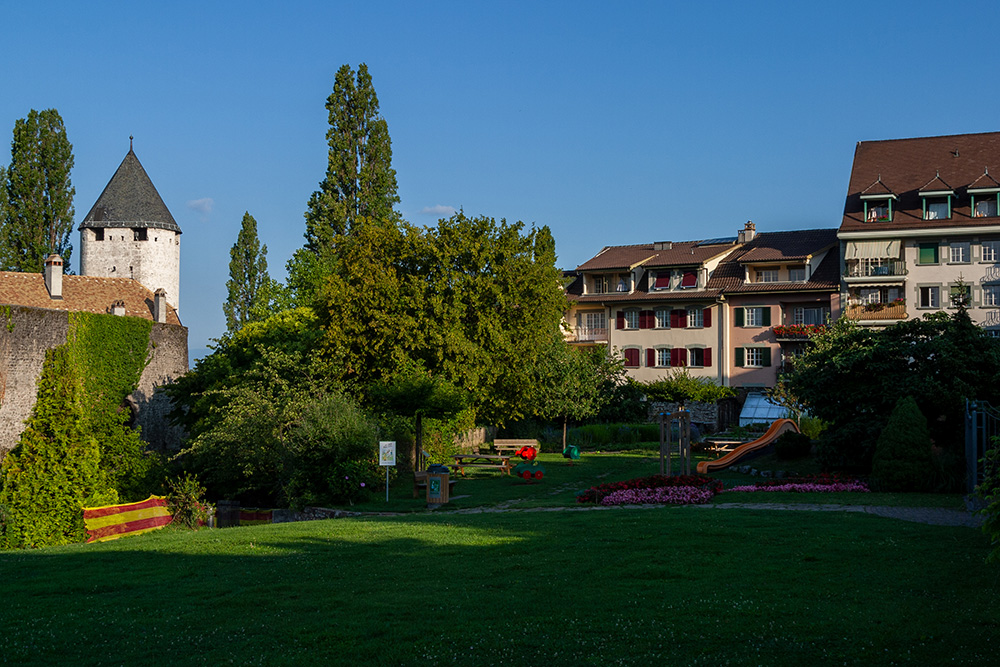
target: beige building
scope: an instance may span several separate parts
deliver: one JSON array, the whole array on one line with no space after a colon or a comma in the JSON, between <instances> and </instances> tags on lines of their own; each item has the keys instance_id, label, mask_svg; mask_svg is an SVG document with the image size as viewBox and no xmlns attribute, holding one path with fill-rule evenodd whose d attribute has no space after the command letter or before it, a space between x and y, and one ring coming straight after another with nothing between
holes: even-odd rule
<instances>
[{"instance_id":1,"label":"beige building","mask_svg":"<svg viewBox=\"0 0 1000 667\"><path fill-rule=\"evenodd\" d=\"M964 292L972 319L995 335L1000 335L1000 184L991 173L1000 175L1000 132L883 141L861 142L857 145L842 222L838 234L842 249L842 296L848 316L862 324L876 326L919 317L926 313L954 311L956 296Z\"/></svg>"}]
</instances>

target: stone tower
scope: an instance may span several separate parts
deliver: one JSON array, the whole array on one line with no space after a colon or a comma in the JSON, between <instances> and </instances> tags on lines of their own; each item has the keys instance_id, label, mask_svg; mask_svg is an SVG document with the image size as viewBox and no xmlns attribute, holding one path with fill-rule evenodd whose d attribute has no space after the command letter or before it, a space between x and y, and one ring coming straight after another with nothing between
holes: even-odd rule
<instances>
[{"instance_id":1,"label":"stone tower","mask_svg":"<svg viewBox=\"0 0 1000 667\"><path fill-rule=\"evenodd\" d=\"M152 291L163 290L170 305L179 310L180 240L181 231L132 149L130 140L130 150L96 202L79 227L81 255L80 271L82 276L131 278Z\"/></svg>"}]
</instances>

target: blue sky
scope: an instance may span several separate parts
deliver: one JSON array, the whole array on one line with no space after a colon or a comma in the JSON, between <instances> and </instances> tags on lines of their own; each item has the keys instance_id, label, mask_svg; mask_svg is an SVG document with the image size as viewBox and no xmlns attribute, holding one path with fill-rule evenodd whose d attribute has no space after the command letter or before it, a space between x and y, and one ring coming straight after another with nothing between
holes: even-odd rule
<instances>
[{"instance_id":1,"label":"blue sky","mask_svg":"<svg viewBox=\"0 0 1000 667\"><path fill-rule=\"evenodd\" d=\"M887 2L787 3L595 2L291 2L6 3L0 28L5 57L0 72L0 131L8 140L15 121L34 109L58 108L74 146L77 223L86 214L127 151L131 133L137 154L182 229L181 319L190 330L190 346L197 352L225 330L222 312L229 257L244 210L256 217L273 277L284 279L284 263L303 242L305 204L326 172L326 100L340 65L367 63L392 137L402 214L413 224L432 225L448 208L551 227L562 268L574 268L607 245L731 236L750 218L761 232L838 226L856 141L998 130L998 92L989 81L995 6L985 2Z\"/></svg>"}]
</instances>

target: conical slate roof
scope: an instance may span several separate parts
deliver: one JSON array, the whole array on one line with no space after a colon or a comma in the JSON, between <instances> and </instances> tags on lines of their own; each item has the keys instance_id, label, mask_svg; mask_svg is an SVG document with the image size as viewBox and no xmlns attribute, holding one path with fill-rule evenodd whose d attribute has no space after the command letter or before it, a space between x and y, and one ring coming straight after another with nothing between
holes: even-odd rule
<instances>
[{"instance_id":1,"label":"conical slate roof","mask_svg":"<svg viewBox=\"0 0 1000 667\"><path fill-rule=\"evenodd\" d=\"M169 230L181 233L180 229L130 146L130 150L96 202L78 228L153 228Z\"/></svg>"}]
</instances>

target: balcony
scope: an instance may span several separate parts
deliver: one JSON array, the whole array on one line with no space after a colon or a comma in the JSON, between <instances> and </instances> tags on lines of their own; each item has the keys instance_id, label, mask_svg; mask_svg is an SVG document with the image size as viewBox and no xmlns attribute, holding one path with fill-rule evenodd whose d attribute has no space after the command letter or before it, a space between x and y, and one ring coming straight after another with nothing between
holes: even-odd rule
<instances>
[{"instance_id":1,"label":"balcony","mask_svg":"<svg viewBox=\"0 0 1000 667\"><path fill-rule=\"evenodd\" d=\"M858 279L872 280L881 278L888 280L907 275L905 261L898 259L860 259L855 261L849 261L845 270L845 280Z\"/></svg>"},{"instance_id":2,"label":"balcony","mask_svg":"<svg viewBox=\"0 0 1000 667\"><path fill-rule=\"evenodd\" d=\"M848 319L866 321L893 321L906 319L907 316L905 306L905 302L899 301L885 304L881 303L854 304L847 307L845 314Z\"/></svg>"},{"instance_id":3,"label":"balcony","mask_svg":"<svg viewBox=\"0 0 1000 667\"><path fill-rule=\"evenodd\" d=\"M808 340L813 336L819 333L827 331L827 325L813 325L799 324L797 325L777 325L772 328L775 338L777 342L798 342Z\"/></svg>"},{"instance_id":4,"label":"balcony","mask_svg":"<svg viewBox=\"0 0 1000 667\"><path fill-rule=\"evenodd\" d=\"M582 326L576 328L571 335L570 342L583 343L608 342L608 327L590 327Z\"/></svg>"},{"instance_id":5,"label":"balcony","mask_svg":"<svg viewBox=\"0 0 1000 667\"><path fill-rule=\"evenodd\" d=\"M981 280L982 283L992 283L1000 281L1000 263L985 267L985 272L983 277Z\"/></svg>"}]
</instances>

